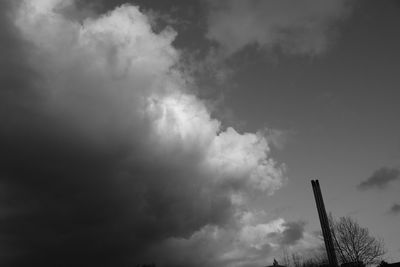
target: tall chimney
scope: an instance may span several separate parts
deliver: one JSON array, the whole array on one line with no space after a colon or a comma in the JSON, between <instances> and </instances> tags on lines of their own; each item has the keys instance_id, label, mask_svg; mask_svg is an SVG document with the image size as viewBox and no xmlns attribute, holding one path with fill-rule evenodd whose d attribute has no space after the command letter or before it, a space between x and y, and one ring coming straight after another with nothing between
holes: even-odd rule
<instances>
[{"instance_id":1,"label":"tall chimney","mask_svg":"<svg viewBox=\"0 0 400 267\"><path fill-rule=\"evenodd\" d=\"M332 266L337 267L338 265L331 234L329 223L324 204L320 188L319 181L317 180L311 180L311 182L313 189L315 199L319 217L323 235L328 258L329 262L329 265Z\"/></svg>"}]
</instances>

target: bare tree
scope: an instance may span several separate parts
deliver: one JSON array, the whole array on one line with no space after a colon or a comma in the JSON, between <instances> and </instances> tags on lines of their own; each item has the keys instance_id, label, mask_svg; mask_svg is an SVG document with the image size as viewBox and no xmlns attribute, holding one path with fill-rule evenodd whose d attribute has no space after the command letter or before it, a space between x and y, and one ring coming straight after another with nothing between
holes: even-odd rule
<instances>
[{"instance_id":1,"label":"bare tree","mask_svg":"<svg viewBox=\"0 0 400 267\"><path fill-rule=\"evenodd\" d=\"M318 267L327 263L327 257L325 251L325 249L321 247L322 248L317 248L307 251L303 251L303 253L291 252L289 253L287 248L284 248L282 252L283 252L282 259L281 257L280 262L282 262L284 266L291 267Z\"/></svg>"},{"instance_id":2,"label":"bare tree","mask_svg":"<svg viewBox=\"0 0 400 267\"><path fill-rule=\"evenodd\" d=\"M284 250L282 251L283 253L281 261L283 262L283 265L288 267L291 266L291 260L287 249L286 247L282 249Z\"/></svg>"},{"instance_id":3,"label":"bare tree","mask_svg":"<svg viewBox=\"0 0 400 267\"><path fill-rule=\"evenodd\" d=\"M291 258L292 256L292 262L294 267L301 267L302 265L303 260L301 256L297 253L292 253Z\"/></svg>"},{"instance_id":4,"label":"bare tree","mask_svg":"<svg viewBox=\"0 0 400 267\"><path fill-rule=\"evenodd\" d=\"M384 244L382 240L376 238L370 235L368 228L361 227L355 220L350 217L341 217L336 221L331 215L329 219L330 223L331 231L336 253L342 264L343 263L362 263L367 265L377 263L380 261L385 252Z\"/></svg>"},{"instance_id":5,"label":"bare tree","mask_svg":"<svg viewBox=\"0 0 400 267\"><path fill-rule=\"evenodd\" d=\"M324 244L321 244L320 246L314 249L312 254L309 256L309 260L313 261L317 266L326 265L329 263L328 258ZM322 239L323 241L323 238Z\"/></svg>"}]
</instances>

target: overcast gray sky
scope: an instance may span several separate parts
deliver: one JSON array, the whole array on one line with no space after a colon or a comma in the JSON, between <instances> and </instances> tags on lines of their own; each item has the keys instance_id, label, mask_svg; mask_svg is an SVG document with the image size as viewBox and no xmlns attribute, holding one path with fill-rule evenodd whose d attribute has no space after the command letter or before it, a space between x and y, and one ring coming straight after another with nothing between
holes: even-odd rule
<instances>
[{"instance_id":1,"label":"overcast gray sky","mask_svg":"<svg viewBox=\"0 0 400 267\"><path fill-rule=\"evenodd\" d=\"M386 243L388 261L400 261L400 196L400 124L398 119L400 94L400 4L396 1L305 1L175 0L98 0L29 0L23 1L2 1L1 6L0 46L1 52L0 130L2 203L0 207L2 227L0 260L5 264L26 265L38 263L51 266L57 259L69 266L77 261L122 266L156 261L157 266L261 266L280 258L284 249L307 255L321 244L316 232L320 230L310 180L319 179L327 210L335 216L351 216Z\"/></svg>"}]
</instances>

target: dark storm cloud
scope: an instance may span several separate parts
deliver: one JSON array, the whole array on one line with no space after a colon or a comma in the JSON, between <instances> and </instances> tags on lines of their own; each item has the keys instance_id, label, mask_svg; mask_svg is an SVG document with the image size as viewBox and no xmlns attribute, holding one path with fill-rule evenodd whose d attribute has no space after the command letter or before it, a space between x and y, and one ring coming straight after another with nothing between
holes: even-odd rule
<instances>
[{"instance_id":1,"label":"dark storm cloud","mask_svg":"<svg viewBox=\"0 0 400 267\"><path fill-rule=\"evenodd\" d=\"M214 219L209 220L202 217L202 211L192 210L187 207L181 209L177 200L170 199L168 190L189 190L178 186L178 180L174 188L151 188L136 181L156 177L174 175L174 170L165 166L153 166L154 162L135 162L127 167L121 163L127 159L126 151L130 149L128 143L114 144L104 147L96 143L74 130L73 126L54 118L42 110L42 96L34 82L39 79L26 61L26 54L30 48L19 37L17 32L5 15L11 8L6 8L7 2L1 1L1 33L0 46L2 51L0 113L2 124L0 130L0 167L2 199L1 203L1 264L8 266L31 266L37 264L43 266L66 266L89 265L114 266L132 266L149 244L166 236L189 233L206 223L216 223L226 214L220 211L218 206L230 205L225 199L212 206ZM194 206L193 197L195 192L186 191L185 202Z\"/></svg>"},{"instance_id":2,"label":"dark storm cloud","mask_svg":"<svg viewBox=\"0 0 400 267\"><path fill-rule=\"evenodd\" d=\"M203 103L185 90L186 80L173 67L178 62L178 53L171 45L176 33L168 29L157 34L152 31L149 20L136 7L124 6L104 16L94 15L90 12L78 12L77 4L69 1L1 1L0 6L1 61L0 82L0 189L1 193L0 214L0 265L9 266L92 266L131 266L141 262L157 262L159 255L165 255L165 246L155 253L153 247L171 239L198 244L193 239L206 240L197 245L206 250L207 240L215 237L214 233L203 230L212 225L220 230L233 224L238 208L233 200L235 193L246 195L250 192L272 192L281 186L283 171L268 155L269 147L265 138L258 134L239 134L232 127L221 132L219 121L212 119ZM173 263L182 250L190 251L190 246L173 246L168 255ZM228 231L227 235L214 243L232 249L230 241L236 232ZM219 265L217 254L207 266Z\"/></svg>"},{"instance_id":3,"label":"dark storm cloud","mask_svg":"<svg viewBox=\"0 0 400 267\"><path fill-rule=\"evenodd\" d=\"M219 223L228 215L224 212L229 205L228 201L215 199L216 205L212 205L208 208L195 203L204 201L195 196L195 192L183 187L177 180L176 186L160 187L143 183L144 179L148 180L177 173L169 168L158 166L153 170L151 162L135 162L126 167L121 163L125 157L123 151L110 151L89 145L81 140L71 140L71 135L55 137L55 133L46 134L34 132L30 129L29 136L12 137L2 144L1 162L2 186L5 193L3 198L6 220L2 224L2 239L11 252L6 250L7 254L17 253L16 258L4 259L3 263L32 266L32 264L68 266L80 264L110 266L128 266L137 263L150 244L171 236L186 236L205 224ZM180 196L169 191L182 190L187 191Z\"/></svg>"},{"instance_id":4,"label":"dark storm cloud","mask_svg":"<svg viewBox=\"0 0 400 267\"><path fill-rule=\"evenodd\" d=\"M0 91L0 99L1 103L0 108L2 122L12 121L12 119L3 118L6 114L11 116L16 115L15 112L22 112L23 108L33 104L32 102L35 102L37 96L34 91L33 85L36 78L35 72L28 66L26 58L27 49L29 45L20 39L16 29L9 18L12 17L15 11L15 7L12 2L6 1L1 1L0 6L0 32L1 36L0 41L0 70L1 68L0 77L1 86ZM32 97L29 103L23 99L27 97Z\"/></svg>"},{"instance_id":5,"label":"dark storm cloud","mask_svg":"<svg viewBox=\"0 0 400 267\"><path fill-rule=\"evenodd\" d=\"M154 238L158 238L158 232L162 232L162 224L153 232L145 231L151 222L146 218L138 219L127 201L138 201L131 191L121 189L118 183L126 183L117 174L121 170L120 161L126 157L126 148L116 146L112 149L99 146L76 132L65 122L61 122L42 110L43 96L36 84L40 79L35 70L30 67L27 58L31 46L20 38L17 30L8 18L14 11L8 2L2 1L0 5L0 32L1 66L0 117L2 122L0 129L0 149L1 225L1 248L0 261L3 266L31 266L37 264L44 266L102 265L109 266L115 265L124 266ZM123 186L134 186L131 182ZM161 215L154 212L154 217Z\"/></svg>"},{"instance_id":6,"label":"dark storm cloud","mask_svg":"<svg viewBox=\"0 0 400 267\"><path fill-rule=\"evenodd\" d=\"M364 181L359 184L358 187L361 190L365 190L373 188L377 188L382 189L386 188L389 183L393 181L398 180L400 176L400 172L398 169L394 168L382 167L374 172L371 176Z\"/></svg>"},{"instance_id":7,"label":"dark storm cloud","mask_svg":"<svg viewBox=\"0 0 400 267\"><path fill-rule=\"evenodd\" d=\"M120 225L121 222L133 222L133 218L129 218L126 206L122 200L129 196L115 190L115 186L111 181L116 159L101 155L94 149L83 146L69 137L56 137L34 132L29 128L23 128L19 130L30 131L28 136L14 134L2 147L6 147L1 156L2 187L7 191L5 198L6 219L3 223L3 240L13 252L17 254L15 258L4 260L9 266L18 265L29 266L33 264L70 266L77 264L78 260L86 264L92 263L97 264L108 261L121 263L126 260L123 249L127 249L128 241L139 238L127 235L127 226ZM131 249L135 248L134 242L130 242ZM133 223L130 227L135 227Z\"/></svg>"},{"instance_id":8,"label":"dark storm cloud","mask_svg":"<svg viewBox=\"0 0 400 267\"><path fill-rule=\"evenodd\" d=\"M389 214L396 215L400 214L400 204L394 203L391 207L388 212Z\"/></svg>"}]
</instances>

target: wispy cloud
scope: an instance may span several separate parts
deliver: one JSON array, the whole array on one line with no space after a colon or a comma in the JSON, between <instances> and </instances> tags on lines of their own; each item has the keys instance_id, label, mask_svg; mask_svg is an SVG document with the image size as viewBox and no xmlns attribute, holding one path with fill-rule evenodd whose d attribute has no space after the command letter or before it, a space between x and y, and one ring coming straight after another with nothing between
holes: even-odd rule
<instances>
[{"instance_id":1,"label":"wispy cloud","mask_svg":"<svg viewBox=\"0 0 400 267\"><path fill-rule=\"evenodd\" d=\"M399 179L400 177L400 172L398 169L394 168L382 167L374 172L371 176L364 181L359 184L358 187L361 190L365 190L375 188L383 189L387 187L387 185L391 182Z\"/></svg>"},{"instance_id":2,"label":"wispy cloud","mask_svg":"<svg viewBox=\"0 0 400 267\"><path fill-rule=\"evenodd\" d=\"M388 211L389 214L394 215L399 215L400 213L400 204L394 203L390 208Z\"/></svg>"},{"instance_id":3,"label":"wispy cloud","mask_svg":"<svg viewBox=\"0 0 400 267\"><path fill-rule=\"evenodd\" d=\"M220 1L209 1L211 11L208 20L208 30L207 37L219 43L227 54L232 54L237 52L249 45L257 45L264 49L280 48L285 53L290 54L317 55L326 51L331 45L333 36L332 33L335 23L345 18L349 14L350 8L349 2L344 0L333 0L326 1L310 0L299 2L291 0L266 1L254 0L245 1L237 0L224 0Z\"/></svg>"}]
</instances>

